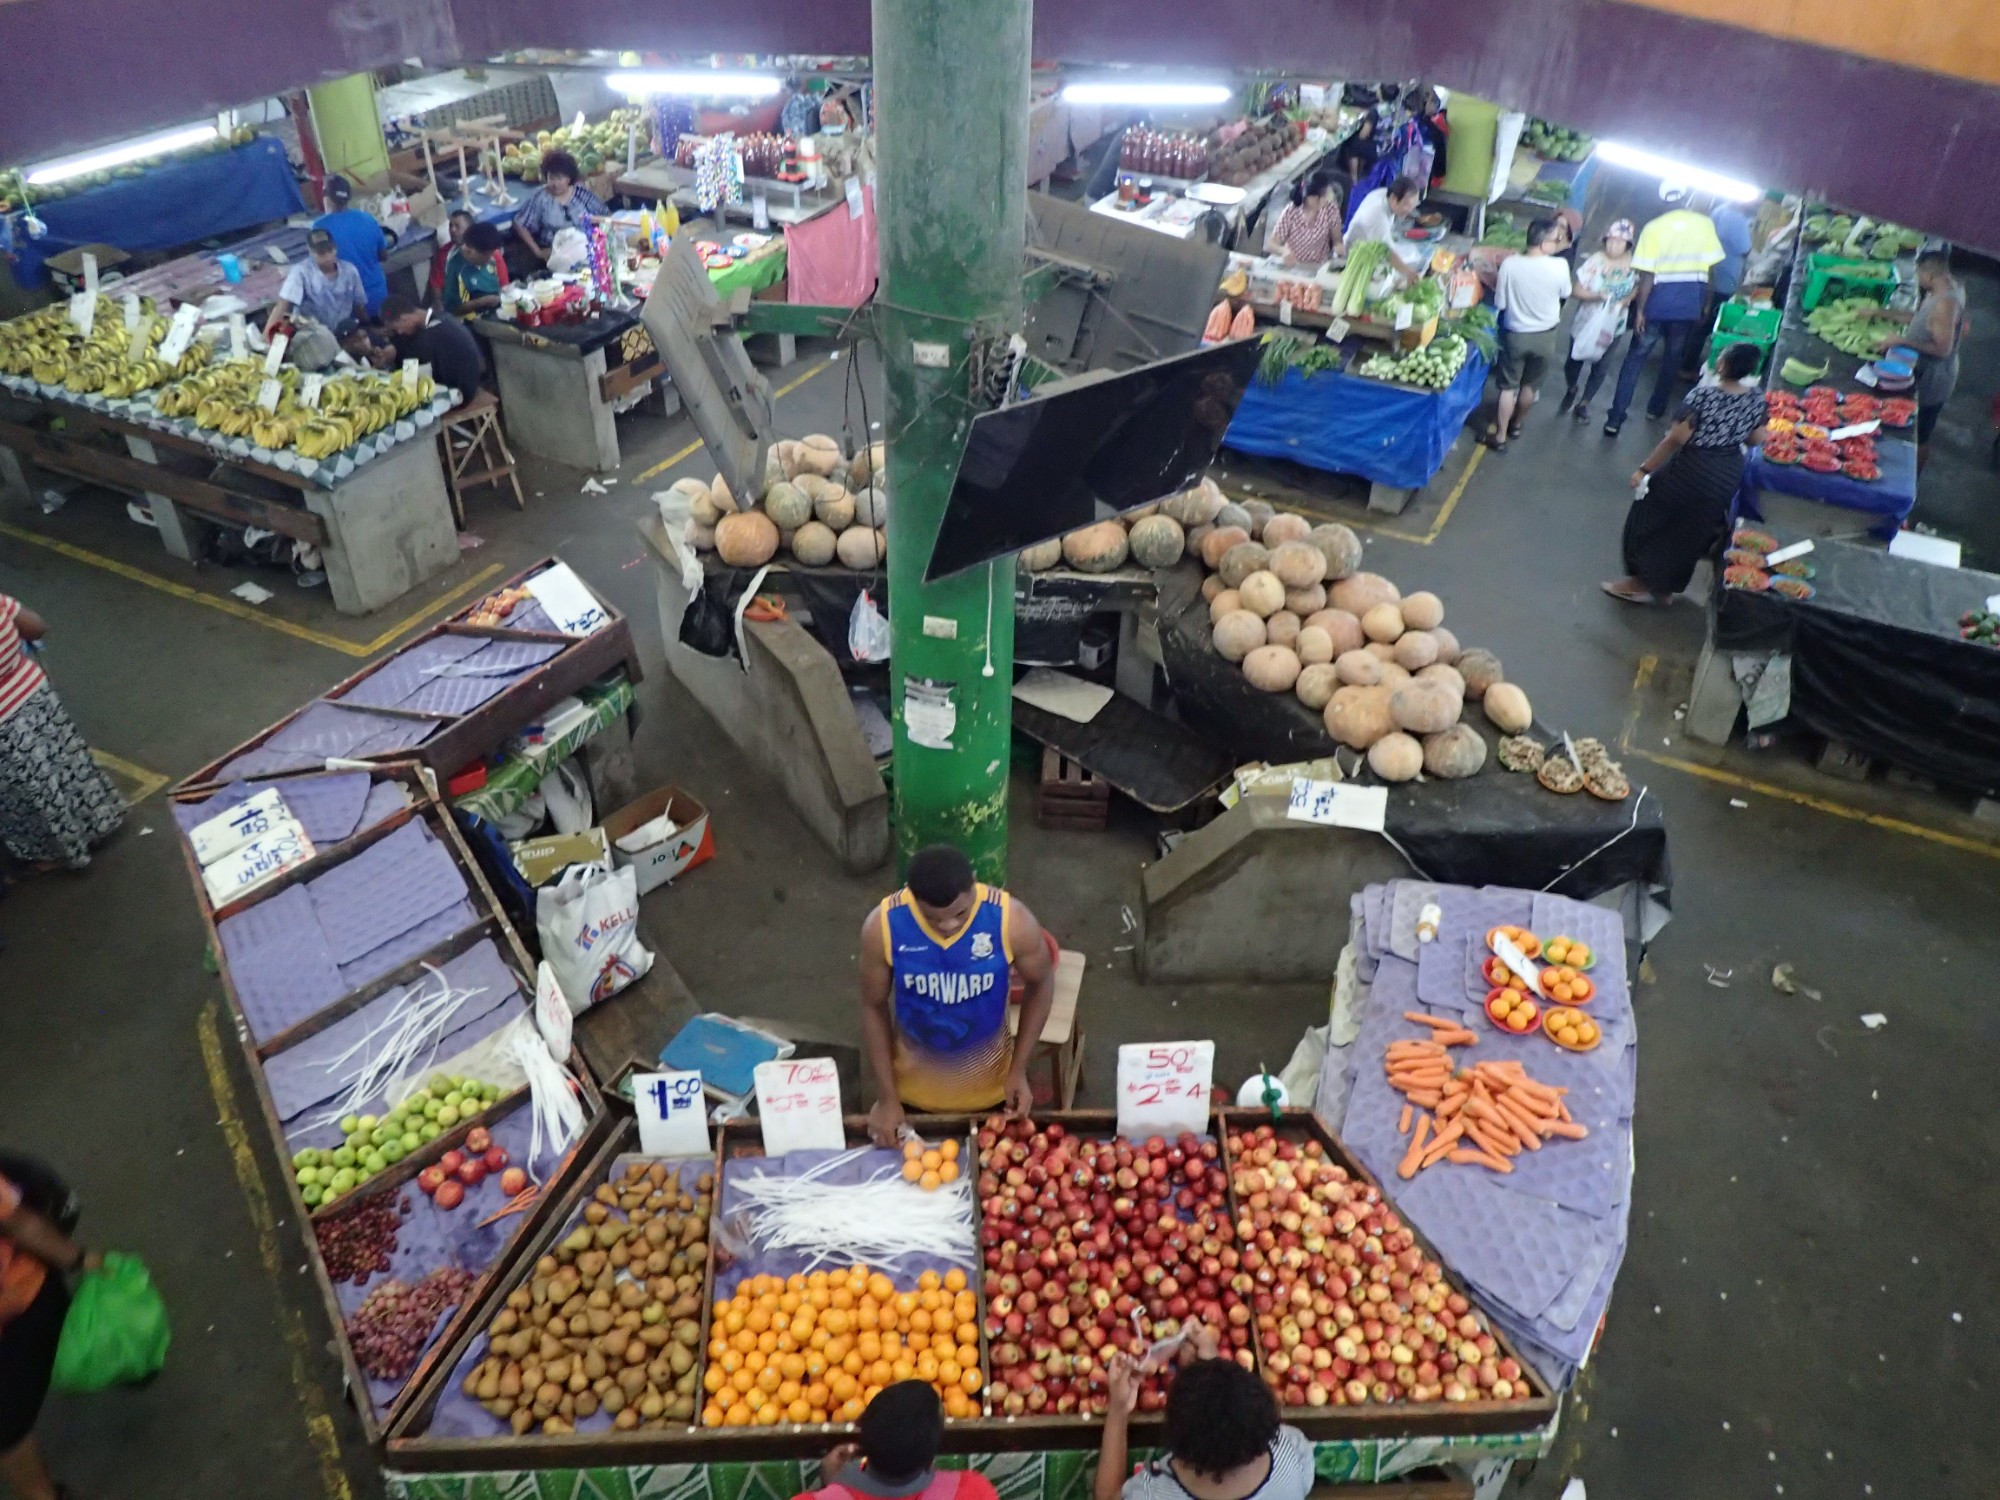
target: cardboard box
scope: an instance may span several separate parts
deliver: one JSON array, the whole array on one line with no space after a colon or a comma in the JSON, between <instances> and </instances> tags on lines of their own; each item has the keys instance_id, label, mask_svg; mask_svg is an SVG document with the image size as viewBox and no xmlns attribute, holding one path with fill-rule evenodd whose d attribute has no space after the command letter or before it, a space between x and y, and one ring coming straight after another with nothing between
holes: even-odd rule
<instances>
[{"instance_id":1,"label":"cardboard box","mask_svg":"<svg viewBox=\"0 0 2000 1500\"><path fill-rule=\"evenodd\" d=\"M667 787L646 795L603 819L600 828L610 841L612 858L619 867L630 866L635 870L638 890L643 894L713 857L714 849L708 811L696 798L678 788ZM634 854L618 847L618 839L664 814L670 818L676 830L670 837Z\"/></svg>"},{"instance_id":2,"label":"cardboard box","mask_svg":"<svg viewBox=\"0 0 2000 1500\"><path fill-rule=\"evenodd\" d=\"M100 290L109 295L115 295L110 287L104 285L102 278L131 259L128 253L112 245L93 243L57 253L47 258L44 263L57 287L66 292L83 290L83 257L87 252L95 257L100 278Z\"/></svg>"},{"instance_id":3,"label":"cardboard box","mask_svg":"<svg viewBox=\"0 0 2000 1500\"><path fill-rule=\"evenodd\" d=\"M594 827L572 835L557 835L519 842L510 846L516 867L531 886L540 888L572 864L597 863L610 870L610 846L603 827Z\"/></svg>"}]
</instances>

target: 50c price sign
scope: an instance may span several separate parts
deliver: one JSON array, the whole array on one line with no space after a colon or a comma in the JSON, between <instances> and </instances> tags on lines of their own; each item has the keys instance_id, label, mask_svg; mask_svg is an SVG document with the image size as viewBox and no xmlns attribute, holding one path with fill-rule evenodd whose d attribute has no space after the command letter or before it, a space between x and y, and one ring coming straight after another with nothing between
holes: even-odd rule
<instances>
[{"instance_id":1,"label":"50c price sign","mask_svg":"<svg viewBox=\"0 0 2000 1500\"><path fill-rule=\"evenodd\" d=\"M1200 1134L1207 1130L1211 1104L1214 1045L1212 1040L1124 1045L1119 1050L1117 1081L1117 1131L1122 1136L1138 1138L1156 1134L1170 1136L1185 1132Z\"/></svg>"}]
</instances>

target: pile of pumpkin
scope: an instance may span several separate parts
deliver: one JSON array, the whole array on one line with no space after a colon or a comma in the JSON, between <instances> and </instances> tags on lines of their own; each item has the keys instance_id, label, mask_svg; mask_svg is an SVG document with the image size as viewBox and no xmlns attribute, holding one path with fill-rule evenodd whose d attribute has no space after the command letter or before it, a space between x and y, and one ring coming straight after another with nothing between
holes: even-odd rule
<instances>
[{"instance_id":1,"label":"pile of pumpkin","mask_svg":"<svg viewBox=\"0 0 2000 1500\"><path fill-rule=\"evenodd\" d=\"M687 496L689 517L684 538L699 551L715 551L724 563L737 567L758 567L771 561L782 547L800 564L818 568L836 562L856 571L879 569L886 555L887 496L877 484L887 468L883 445L876 443L849 458L832 437L819 434L773 444L768 451L760 495L737 497L720 474L709 483L690 477L675 481L671 488Z\"/></svg>"},{"instance_id":2,"label":"pile of pumpkin","mask_svg":"<svg viewBox=\"0 0 2000 1500\"><path fill-rule=\"evenodd\" d=\"M1505 681L1499 657L1484 649L1464 649L1444 623L1444 605L1433 592L1402 593L1388 578L1361 570L1362 545L1352 530L1336 523L1317 524L1256 501L1221 504L1189 533L1189 543L1211 574L1203 583L1215 652L1240 666L1253 687L1272 693L1292 692L1306 708L1321 712L1328 733L1343 746L1366 752L1369 768L1384 781L1403 782L1423 773L1452 780L1477 774L1486 760L1486 740L1463 716L1467 700L1480 703L1486 718L1503 734L1520 734L1532 724L1532 706L1521 688Z\"/></svg>"}]
</instances>

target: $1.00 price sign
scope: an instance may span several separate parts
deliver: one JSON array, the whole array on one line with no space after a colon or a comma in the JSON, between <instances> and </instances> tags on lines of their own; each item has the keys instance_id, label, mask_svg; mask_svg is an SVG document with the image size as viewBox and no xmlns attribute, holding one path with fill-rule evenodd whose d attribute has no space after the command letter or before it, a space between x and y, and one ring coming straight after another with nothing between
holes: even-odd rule
<instances>
[{"instance_id":1,"label":"$1.00 price sign","mask_svg":"<svg viewBox=\"0 0 2000 1500\"><path fill-rule=\"evenodd\" d=\"M633 1074L632 1086L642 1153L650 1157L706 1156L710 1149L701 1075L692 1071Z\"/></svg>"},{"instance_id":2,"label":"$1.00 price sign","mask_svg":"<svg viewBox=\"0 0 2000 1500\"><path fill-rule=\"evenodd\" d=\"M1156 1135L1171 1137L1184 1132L1200 1134L1207 1130L1211 1104L1214 1045L1212 1041L1122 1045L1119 1049L1117 1076L1117 1134L1133 1139Z\"/></svg>"},{"instance_id":3,"label":"$1.00 price sign","mask_svg":"<svg viewBox=\"0 0 2000 1500\"><path fill-rule=\"evenodd\" d=\"M777 1157L796 1150L841 1149L845 1146L837 1068L831 1059L776 1060L757 1065L753 1074L765 1153Z\"/></svg>"}]
</instances>

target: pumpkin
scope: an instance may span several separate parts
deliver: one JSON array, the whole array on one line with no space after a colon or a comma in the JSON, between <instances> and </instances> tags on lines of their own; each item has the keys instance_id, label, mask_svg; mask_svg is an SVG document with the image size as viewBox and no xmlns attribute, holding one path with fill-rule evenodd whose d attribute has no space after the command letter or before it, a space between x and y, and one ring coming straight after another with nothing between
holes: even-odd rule
<instances>
[{"instance_id":1,"label":"pumpkin","mask_svg":"<svg viewBox=\"0 0 2000 1500\"><path fill-rule=\"evenodd\" d=\"M1396 602L1401 597L1395 585L1381 575L1365 572L1356 572L1339 579L1329 591L1329 598L1333 607L1343 609L1360 617L1379 604Z\"/></svg>"},{"instance_id":2,"label":"pumpkin","mask_svg":"<svg viewBox=\"0 0 2000 1500\"><path fill-rule=\"evenodd\" d=\"M1476 774L1482 768L1487 752L1485 741L1473 726L1460 723L1439 732L1427 735L1424 740L1423 762L1425 770L1434 776L1445 779L1462 779Z\"/></svg>"},{"instance_id":3,"label":"pumpkin","mask_svg":"<svg viewBox=\"0 0 2000 1500\"><path fill-rule=\"evenodd\" d=\"M1264 692L1279 693L1290 691L1301 674L1301 664L1295 653L1282 645L1268 644L1251 650L1243 661L1243 672L1253 686Z\"/></svg>"},{"instance_id":4,"label":"pumpkin","mask_svg":"<svg viewBox=\"0 0 2000 1500\"><path fill-rule=\"evenodd\" d=\"M1278 579L1268 571L1257 570L1249 573L1236 583L1243 607L1267 619L1283 607L1284 589ZM1221 575L1227 583L1232 581L1226 568Z\"/></svg>"},{"instance_id":5,"label":"pumpkin","mask_svg":"<svg viewBox=\"0 0 2000 1500\"><path fill-rule=\"evenodd\" d=\"M1322 523L1310 529L1307 539L1321 550L1327 561L1326 580L1340 580L1352 575L1360 566L1363 550L1361 541L1351 529L1339 523Z\"/></svg>"},{"instance_id":6,"label":"pumpkin","mask_svg":"<svg viewBox=\"0 0 2000 1500\"><path fill-rule=\"evenodd\" d=\"M1316 626L1326 631L1333 642L1336 657L1346 651L1359 649L1366 639L1358 618L1344 610L1326 609L1304 618L1306 626Z\"/></svg>"},{"instance_id":7,"label":"pumpkin","mask_svg":"<svg viewBox=\"0 0 2000 1500\"><path fill-rule=\"evenodd\" d=\"M708 489L704 487L699 494L691 496L689 500L689 515L691 519L702 525L712 528L721 518L724 513L715 503Z\"/></svg>"},{"instance_id":8,"label":"pumpkin","mask_svg":"<svg viewBox=\"0 0 2000 1500\"><path fill-rule=\"evenodd\" d=\"M1528 697L1518 685L1500 681L1490 685L1481 700L1485 716L1504 734L1523 734L1532 726L1533 714Z\"/></svg>"},{"instance_id":9,"label":"pumpkin","mask_svg":"<svg viewBox=\"0 0 2000 1500\"><path fill-rule=\"evenodd\" d=\"M1331 664L1335 655L1331 638L1326 631L1318 627L1302 626L1293 644L1304 665Z\"/></svg>"},{"instance_id":10,"label":"pumpkin","mask_svg":"<svg viewBox=\"0 0 2000 1500\"><path fill-rule=\"evenodd\" d=\"M1363 650L1351 650L1338 655L1333 663L1338 676L1343 685L1370 686L1379 683L1381 678L1381 663L1377 658Z\"/></svg>"},{"instance_id":11,"label":"pumpkin","mask_svg":"<svg viewBox=\"0 0 2000 1500\"><path fill-rule=\"evenodd\" d=\"M1295 695L1306 708L1317 711L1323 710L1341 684L1333 666L1328 663L1311 663L1303 666L1294 687Z\"/></svg>"},{"instance_id":12,"label":"pumpkin","mask_svg":"<svg viewBox=\"0 0 2000 1500\"><path fill-rule=\"evenodd\" d=\"M1070 566L1081 572L1098 573L1113 571L1127 560L1129 546L1125 530L1116 520L1109 520L1072 531L1062 538L1063 556Z\"/></svg>"},{"instance_id":13,"label":"pumpkin","mask_svg":"<svg viewBox=\"0 0 2000 1500\"><path fill-rule=\"evenodd\" d=\"M788 481L791 476L783 460L781 449L786 449L789 445L775 444L766 450L761 489L767 492L774 484Z\"/></svg>"},{"instance_id":14,"label":"pumpkin","mask_svg":"<svg viewBox=\"0 0 2000 1500\"><path fill-rule=\"evenodd\" d=\"M1387 643L1395 643L1405 631L1405 625L1399 607L1394 603L1381 603L1370 608L1362 616L1363 633L1372 641Z\"/></svg>"},{"instance_id":15,"label":"pumpkin","mask_svg":"<svg viewBox=\"0 0 2000 1500\"><path fill-rule=\"evenodd\" d=\"M1380 662L1380 685L1393 690L1412 679L1412 674L1392 660L1388 660Z\"/></svg>"},{"instance_id":16,"label":"pumpkin","mask_svg":"<svg viewBox=\"0 0 2000 1500\"><path fill-rule=\"evenodd\" d=\"M1264 645L1266 637L1265 623L1262 618L1246 610L1238 609L1222 616L1215 624L1212 634L1212 642L1218 654L1230 661L1242 661L1254 650Z\"/></svg>"},{"instance_id":17,"label":"pumpkin","mask_svg":"<svg viewBox=\"0 0 2000 1500\"><path fill-rule=\"evenodd\" d=\"M1304 517L1291 513L1279 513L1274 515L1265 523L1261 538L1267 547L1274 549L1289 543L1306 544L1313 526Z\"/></svg>"},{"instance_id":18,"label":"pumpkin","mask_svg":"<svg viewBox=\"0 0 2000 1500\"><path fill-rule=\"evenodd\" d=\"M1436 594L1428 591L1419 591L1409 595L1401 601L1403 617L1407 626L1412 629L1430 631L1441 624L1444 612L1442 603Z\"/></svg>"},{"instance_id":19,"label":"pumpkin","mask_svg":"<svg viewBox=\"0 0 2000 1500\"><path fill-rule=\"evenodd\" d=\"M1482 699L1491 686L1504 680L1503 666L1496 654L1482 648L1475 648L1461 653L1453 664L1465 682L1467 696L1475 700Z\"/></svg>"},{"instance_id":20,"label":"pumpkin","mask_svg":"<svg viewBox=\"0 0 2000 1500\"><path fill-rule=\"evenodd\" d=\"M1211 574L1204 578L1201 588L1201 596L1205 602L1212 602L1218 595L1224 591L1224 585L1219 575Z\"/></svg>"},{"instance_id":21,"label":"pumpkin","mask_svg":"<svg viewBox=\"0 0 2000 1500\"><path fill-rule=\"evenodd\" d=\"M1210 601L1209 614L1211 624L1219 622L1224 615L1243 609L1239 591L1224 588Z\"/></svg>"},{"instance_id":22,"label":"pumpkin","mask_svg":"<svg viewBox=\"0 0 2000 1500\"><path fill-rule=\"evenodd\" d=\"M1442 682L1463 701L1465 696L1465 682L1455 668L1440 661L1421 669L1414 675L1421 680L1433 680Z\"/></svg>"},{"instance_id":23,"label":"pumpkin","mask_svg":"<svg viewBox=\"0 0 2000 1500\"><path fill-rule=\"evenodd\" d=\"M1242 529L1247 540L1251 530L1251 516L1243 505L1235 502L1226 501L1213 518L1214 523L1219 527L1234 527Z\"/></svg>"},{"instance_id":24,"label":"pumpkin","mask_svg":"<svg viewBox=\"0 0 2000 1500\"><path fill-rule=\"evenodd\" d=\"M1266 618L1267 642L1272 645L1281 646L1296 650L1296 643L1301 631L1300 621L1294 613L1281 608Z\"/></svg>"},{"instance_id":25,"label":"pumpkin","mask_svg":"<svg viewBox=\"0 0 2000 1500\"><path fill-rule=\"evenodd\" d=\"M808 520L799 526L790 539L790 549L794 557L802 564L816 567L828 565L835 556L837 538L831 528L815 520Z\"/></svg>"},{"instance_id":26,"label":"pumpkin","mask_svg":"<svg viewBox=\"0 0 2000 1500\"><path fill-rule=\"evenodd\" d=\"M1219 569L1223 558L1232 548L1250 541L1247 529L1240 526L1218 524L1201 542L1201 557L1205 565L1212 570Z\"/></svg>"},{"instance_id":27,"label":"pumpkin","mask_svg":"<svg viewBox=\"0 0 2000 1500\"><path fill-rule=\"evenodd\" d=\"M1378 686L1343 686L1335 691L1323 712L1323 721L1330 735L1340 743L1356 750L1365 750L1397 728L1390 712L1388 691Z\"/></svg>"},{"instance_id":28,"label":"pumpkin","mask_svg":"<svg viewBox=\"0 0 2000 1500\"><path fill-rule=\"evenodd\" d=\"M1393 643L1371 640L1365 643L1362 649L1374 656L1383 664L1394 663L1395 655Z\"/></svg>"},{"instance_id":29,"label":"pumpkin","mask_svg":"<svg viewBox=\"0 0 2000 1500\"><path fill-rule=\"evenodd\" d=\"M1419 734L1434 734L1450 728L1459 719L1462 703L1443 683L1411 679L1395 690L1389 707L1398 727Z\"/></svg>"},{"instance_id":30,"label":"pumpkin","mask_svg":"<svg viewBox=\"0 0 2000 1500\"><path fill-rule=\"evenodd\" d=\"M879 487L865 486L850 491L854 506L854 524L881 528L886 524L888 504L886 492Z\"/></svg>"},{"instance_id":31,"label":"pumpkin","mask_svg":"<svg viewBox=\"0 0 2000 1500\"><path fill-rule=\"evenodd\" d=\"M1251 308L1247 302L1237 312L1230 325L1229 334L1230 339L1239 339L1251 337L1255 332L1255 319Z\"/></svg>"},{"instance_id":32,"label":"pumpkin","mask_svg":"<svg viewBox=\"0 0 2000 1500\"><path fill-rule=\"evenodd\" d=\"M1287 587L1286 606L1304 620L1321 611L1325 606L1326 596L1324 586L1317 583L1303 589Z\"/></svg>"},{"instance_id":33,"label":"pumpkin","mask_svg":"<svg viewBox=\"0 0 2000 1500\"><path fill-rule=\"evenodd\" d=\"M1249 529L1253 538L1261 540L1265 527L1276 514L1275 509L1270 503L1260 500L1246 500L1240 503L1250 519Z\"/></svg>"},{"instance_id":34,"label":"pumpkin","mask_svg":"<svg viewBox=\"0 0 2000 1500\"><path fill-rule=\"evenodd\" d=\"M691 519L687 522L684 534L685 541L701 552L714 551L716 544L714 528Z\"/></svg>"},{"instance_id":35,"label":"pumpkin","mask_svg":"<svg viewBox=\"0 0 2000 1500\"><path fill-rule=\"evenodd\" d=\"M1440 626L1431 628L1430 632L1437 643L1438 651L1437 661L1448 666L1454 664L1461 653L1461 648L1457 638L1453 632L1446 628Z\"/></svg>"},{"instance_id":36,"label":"pumpkin","mask_svg":"<svg viewBox=\"0 0 2000 1500\"><path fill-rule=\"evenodd\" d=\"M1210 480L1204 479L1199 485L1168 497L1162 504L1162 513L1187 528L1212 522L1216 514L1226 502L1219 488Z\"/></svg>"},{"instance_id":37,"label":"pumpkin","mask_svg":"<svg viewBox=\"0 0 2000 1500\"><path fill-rule=\"evenodd\" d=\"M857 490L873 483L875 479L886 472L886 444L876 442L857 452L848 467L848 486Z\"/></svg>"},{"instance_id":38,"label":"pumpkin","mask_svg":"<svg viewBox=\"0 0 2000 1500\"><path fill-rule=\"evenodd\" d=\"M1056 566L1062 559L1062 545L1060 539L1052 539L1032 545L1022 550L1019 556L1021 568L1031 572L1040 572Z\"/></svg>"},{"instance_id":39,"label":"pumpkin","mask_svg":"<svg viewBox=\"0 0 2000 1500\"><path fill-rule=\"evenodd\" d=\"M812 500L803 489L788 482L781 481L768 489L763 501L764 510L781 530L795 530L813 518L814 508Z\"/></svg>"},{"instance_id":40,"label":"pumpkin","mask_svg":"<svg viewBox=\"0 0 2000 1500\"><path fill-rule=\"evenodd\" d=\"M709 487L710 496L719 514L725 514L737 509L736 500L726 479L719 474Z\"/></svg>"},{"instance_id":41,"label":"pumpkin","mask_svg":"<svg viewBox=\"0 0 2000 1500\"><path fill-rule=\"evenodd\" d=\"M758 511L734 512L723 518L715 528L715 548L724 562L735 567L757 567L769 561L775 555L779 542L778 527L768 515Z\"/></svg>"},{"instance_id":42,"label":"pumpkin","mask_svg":"<svg viewBox=\"0 0 2000 1500\"><path fill-rule=\"evenodd\" d=\"M1397 783L1413 780L1425 766L1424 745L1407 733L1398 731L1386 735L1370 746L1367 755L1368 766L1381 780Z\"/></svg>"},{"instance_id":43,"label":"pumpkin","mask_svg":"<svg viewBox=\"0 0 2000 1500\"><path fill-rule=\"evenodd\" d=\"M1142 519L1132 526L1128 540L1131 556L1141 566L1151 569L1170 568L1179 562L1185 550L1185 536L1181 525L1171 518L1156 514Z\"/></svg>"},{"instance_id":44,"label":"pumpkin","mask_svg":"<svg viewBox=\"0 0 2000 1500\"><path fill-rule=\"evenodd\" d=\"M845 462L837 440L823 434L812 434L801 440L796 446L796 464L798 469L823 476L830 476Z\"/></svg>"},{"instance_id":45,"label":"pumpkin","mask_svg":"<svg viewBox=\"0 0 2000 1500\"><path fill-rule=\"evenodd\" d=\"M879 567L886 556L886 539L882 530L862 527L851 527L838 534L836 550L839 560L847 567L857 570L867 570Z\"/></svg>"},{"instance_id":46,"label":"pumpkin","mask_svg":"<svg viewBox=\"0 0 2000 1500\"><path fill-rule=\"evenodd\" d=\"M1270 567L1287 589L1306 589L1320 584L1325 572L1325 558L1319 549L1303 541L1294 539L1282 541L1272 549ZM1270 547L1268 526L1265 545ZM1279 520L1294 518L1278 517L1273 520L1273 525Z\"/></svg>"},{"instance_id":47,"label":"pumpkin","mask_svg":"<svg viewBox=\"0 0 2000 1500\"><path fill-rule=\"evenodd\" d=\"M1266 570L1269 559L1267 550L1254 541L1245 541L1233 546L1223 555L1218 569L1227 586L1238 588L1251 573ZM1279 588L1282 597L1283 587L1280 583Z\"/></svg>"},{"instance_id":48,"label":"pumpkin","mask_svg":"<svg viewBox=\"0 0 2000 1500\"><path fill-rule=\"evenodd\" d=\"M1396 640L1395 661L1407 670L1415 672L1434 663L1437 652L1435 638L1424 630L1411 629Z\"/></svg>"},{"instance_id":49,"label":"pumpkin","mask_svg":"<svg viewBox=\"0 0 2000 1500\"><path fill-rule=\"evenodd\" d=\"M710 500L709 485L700 479L690 476L675 480L669 488L673 492L686 495L691 503L697 499Z\"/></svg>"},{"instance_id":50,"label":"pumpkin","mask_svg":"<svg viewBox=\"0 0 2000 1500\"><path fill-rule=\"evenodd\" d=\"M794 440L781 440L772 450L777 454L782 476L787 479L795 477L802 469L799 459L799 444ZM767 475L770 466L767 462Z\"/></svg>"},{"instance_id":51,"label":"pumpkin","mask_svg":"<svg viewBox=\"0 0 2000 1500\"><path fill-rule=\"evenodd\" d=\"M837 532L842 531L856 523L856 509L851 494L843 487L828 481L813 504L814 517Z\"/></svg>"},{"instance_id":52,"label":"pumpkin","mask_svg":"<svg viewBox=\"0 0 2000 1500\"><path fill-rule=\"evenodd\" d=\"M1187 528L1187 552L1198 560L1203 559L1203 546L1207 537L1217 529L1211 524L1201 524Z\"/></svg>"}]
</instances>

